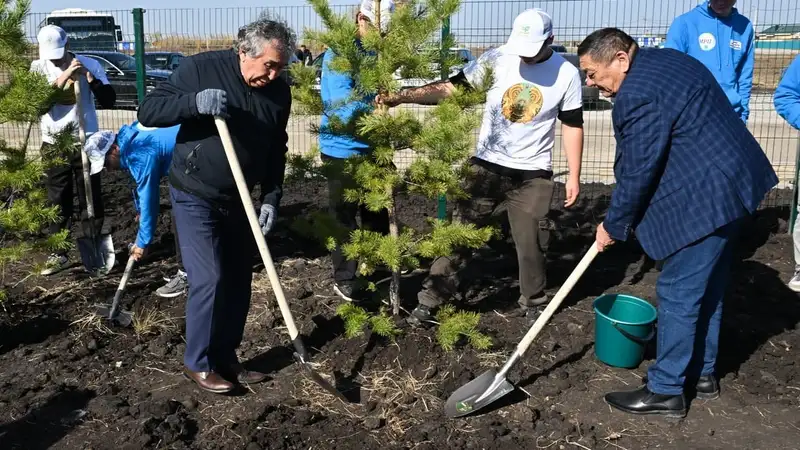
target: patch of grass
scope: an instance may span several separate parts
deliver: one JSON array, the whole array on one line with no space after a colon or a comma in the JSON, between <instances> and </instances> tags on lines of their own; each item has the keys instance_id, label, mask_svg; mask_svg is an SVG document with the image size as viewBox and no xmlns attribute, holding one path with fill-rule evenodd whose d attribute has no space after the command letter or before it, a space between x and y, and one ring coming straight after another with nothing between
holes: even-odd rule
<instances>
[{"instance_id":1,"label":"patch of grass","mask_svg":"<svg viewBox=\"0 0 800 450\"><path fill-rule=\"evenodd\" d=\"M133 330L138 339L142 339L146 336L168 331L175 326L173 320L153 306L152 308L143 308L138 312L133 314L132 322Z\"/></svg>"}]
</instances>

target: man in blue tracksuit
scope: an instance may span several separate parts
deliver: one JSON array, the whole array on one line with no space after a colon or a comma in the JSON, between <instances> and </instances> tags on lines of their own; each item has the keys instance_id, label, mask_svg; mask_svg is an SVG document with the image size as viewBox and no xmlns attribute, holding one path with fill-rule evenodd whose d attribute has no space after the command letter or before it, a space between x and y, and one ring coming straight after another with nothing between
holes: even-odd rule
<instances>
[{"instance_id":1,"label":"man in blue tracksuit","mask_svg":"<svg viewBox=\"0 0 800 450\"><path fill-rule=\"evenodd\" d=\"M774 103L776 111L792 126L797 129L800 129L800 56L797 56L785 72L774 94ZM788 287L796 292L800 292L800 220L796 220L794 227L792 236L794 244L795 271L793 278L788 282Z\"/></svg>"},{"instance_id":2,"label":"man in blue tracksuit","mask_svg":"<svg viewBox=\"0 0 800 450\"><path fill-rule=\"evenodd\" d=\"M676 18L670 27L664 47L676 49L697 59L709 69L725 92L730 103L746 124L749 116L755 54L754 31L752 24L748 18L742 15L733 7L737 0L707 0L692 10Z\"/></svg>"},{"instance_id":3,"label":"man in blue tracksuit","mask_svg":"<svg viewBox=\"0 0 800 450\"><path fill-rule=\"evenodd\" d=\"M117 133L110 131L102 131L95 133L87 140L85 148L91 163L91 174L97 174L105 168L112 170L127 170L135 180L134 200L139 220L139 229L135 243L131 246L131 254L137 261L143 256L153 239L159 212L160 180L168 174L179 126L164 128L149 128L135 122L130 125L123 125ZM186 273L180 268L178 273L156 292L161 297L175 297L185 292L187 284ZM180 249L173 219L173 233L175 237L178 261L181 261Z\"/></svg>"},{"instance_id":4,"label":"man in blue tracksuit","mask_svg":"<svg viewBox=\"0 0 800 450\"><path fill-rule=\"evenodd\" d=\"M343 189L356 187L351 177L344 174L345 159L363 154L371 150L368 144L347 136L324 132L330 122L330 117L334 116L343 123L347 123L359 115L371 113L372 109L373 95L350 101L354 85L354 81L349 74L331 71L330 64L335 56L333 49L328 49L323 57L320 87L322 99L327 108L321 119L319 143L322 161L331 167L328 183L329 187L329 206L330 212L344 229L353 230L357 228L356 216L360 213L363 227L388 234L389 220L387 211L373 212L364 207L343 200ZM357 269L357 261L347 259L339 245L332 251L332 258L334 277L334 292L346 301L353 301L358 290L354 285ZM356 17L360 37L374 24L375 18L372 0L363 0ZM381 27L387 26L395 4L390 0L382 0L381 5Z\"/></svg>"}]
</instances>

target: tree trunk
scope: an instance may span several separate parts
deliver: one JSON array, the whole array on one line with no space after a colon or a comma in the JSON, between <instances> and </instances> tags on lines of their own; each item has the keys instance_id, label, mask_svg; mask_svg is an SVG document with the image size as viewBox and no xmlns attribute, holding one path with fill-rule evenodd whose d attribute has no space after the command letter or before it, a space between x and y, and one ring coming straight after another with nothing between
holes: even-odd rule
<instances>
[{"instance_id":1,"label":"tree trunk","mask_svg":"<svg viewBox=\"0 0 800 450\"><path fill-rule=\"evenodd\" d=\"M392 269L392 278L389 290L389 297L393 310L393 315L399 315L400 309L399 287L400 279L400 268ZM389 223L389 234L396 242L399 236L395 202L392 194L391 203L388 209Z\"/></svg>"}]
</instances>

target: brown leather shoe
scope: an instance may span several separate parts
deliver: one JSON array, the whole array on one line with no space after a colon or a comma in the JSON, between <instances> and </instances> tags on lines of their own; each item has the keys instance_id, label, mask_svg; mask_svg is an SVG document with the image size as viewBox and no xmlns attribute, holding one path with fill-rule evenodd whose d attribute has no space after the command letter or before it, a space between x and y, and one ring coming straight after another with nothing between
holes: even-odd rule
<instances>
[{"instance_id":1,"label":"brown leather shoe","mask_svg":"<svg viewBox=\"0 0 800 450\"><path fill-rule=\"evenodd\" d=\"M212 372L194 372L185 367L183 373L187 379L195 382L203 390L214 393L225 393L229 392L235 388L235 385L221 377L218 373Z\"/></svg>"},{"instance_id":2,"label":"brown leather shoe","mask_svg":"<svg viewBox=\"0 0 800 450\"><path fill-rule=\"evenodd\" d=\"M223 368L219 368L220 373L224 374L229 379L233 379L242 384L253 384L262 382L268 378L267 374L256 371L246 370L241 363L235 363Z\"/></svg>"}]
</instances>

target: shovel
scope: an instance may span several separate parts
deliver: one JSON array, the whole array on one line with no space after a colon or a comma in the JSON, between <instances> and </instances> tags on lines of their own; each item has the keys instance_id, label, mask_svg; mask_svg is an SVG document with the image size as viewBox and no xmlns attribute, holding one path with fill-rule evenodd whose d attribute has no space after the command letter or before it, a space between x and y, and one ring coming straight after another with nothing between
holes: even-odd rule
<instances>
[{"instance_id":1,"label":"shovel","mask_svg":"<svg viewBox=\"0 0 800 450\"><path fill-rule=\"evenodd\" d=\"M127 282L135 262L135 260L132 255L129 258L118 288L115 294L110 308L104 305L99 305L95 307L95 314L102 317L105 316L110 322L118 324L124 327L131 326L133 315L130 311L121 311L119 308L119 303L126 287Z\"/></svg>"},{"instance_id":2,"label":"shovel","mask_svg":"<svg viewBox=\"0 0 800 450\"><path fill-rule=\"evenodd\" d=\"M593 243L591 247L526 334L513 353L498 373L493 369L485 372L475 379L455 391L448 399L445 405L445 414L451 418L463 416L474 412L501 398L514 390L514 386L506 379L506 375L511 368L521 357L560 305L598 253L597 244Z\"/></svg>"},{"instance_id":3,"label":"shovel","mask_svg":"<svg viewBox=\"0 0 800 450\"><path fill-rule=\"evenodd\" d=\"M294 356L304 373L325 390L346 403L347 399L327 381L314 371L307 352L301 340L290 309L284 295L283 290L264 236L261 231L244 178L225 119L215 115L214 119L232 172L252 231L274 292L283 318L285 322L295 350Z\"/></svg>"},{"instance_id":4,"label":"shovel","mask_svg":"<svg viewBox=\"0 0 800 450\"><path fill-rule=\"evenodd\" d=\"M84 122L81 107L81 101L80 78L74 81L74 88L76 100L76 112L78 117L80 150L82 161L83 179L86 198L86 207L88 226L88 234L86 228L83 229L84 235L77 239L78 248L84 268L90 273L104 275L108 273L114 265L116 256L111 235L99 236L95 228L93 196L90 175L90 164L88 156L84 150L86 139Z\"/></svg>"}]
</instances>

